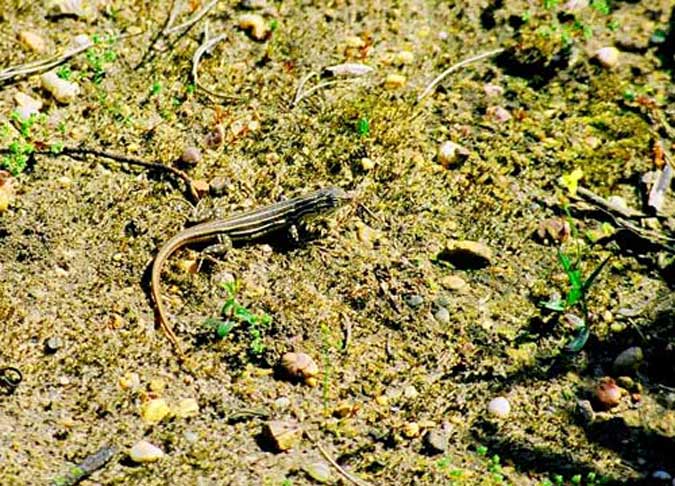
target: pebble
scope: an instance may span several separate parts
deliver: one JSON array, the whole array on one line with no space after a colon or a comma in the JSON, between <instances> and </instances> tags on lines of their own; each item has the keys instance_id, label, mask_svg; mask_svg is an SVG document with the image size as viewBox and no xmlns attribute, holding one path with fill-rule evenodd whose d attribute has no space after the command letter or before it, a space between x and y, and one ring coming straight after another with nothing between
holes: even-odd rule
<instances>
[{"instance_id":1,"label":"pebble","mask_svg":"<svg viewBox=\"0 0 675 486\"><path fill-rule=\"evenodd\" d=\"M228 179L224 177L220 176L215 176L209 183L209 189L212 196L218 197L223 196L227 192L228 186Z\"/></svg>"},{"instance_id":2,"label":"pebble","mask_svg":"<svg viewBox=\"0 0 675 486\"><path fill-rule=\"evenodd\" d=\"M486 95L490 97L496 97L501 96L504 92L504 88L498 85L487 83L483 85L483 89Z\"/></svg>"},{"instance_id":3,"label":"pebble","mask_svg":"<svg viewBox=\"0 0 675 486\"><path fill-rule=\"evenodd\" d=\"M364 64L356 63L345 63L331 66L324 68L324 73L336 77L362 76L373 72L373 68Z\"/></svg>"},{"instance_id":4,"label":"pebble","mask_svg":"<svg viewBox=\"0 0 675 486\"><path fill-rule=\"evenodd\" d=\"M440 307L434 314L435 319L440 323L442 324L446 324L450 322L450 314L447 308L443 307Z\"/></svg>"},{"instance_id":5,"label":"pebble","mask_svg":"<svg viewBox=\"0 0 675 486\"><path fill-rule=\"evenodd\" d=\"M395 54L393 60L395 64L400 65L408 65L414 63L414 55L411 51L403 50Z\"/></svg>"},{"instance_id":6,"label":"pebble","mask_svg":"<svg viewBox=\"0 0 675 486\"><path fill-rule=\"evenodd\" d=\"M291 401L288 397L284 396L277 398L273 403L273 407L277 410L284 410L290 407L291 403Z\"/></svg>"},{"instance_id":7,"label":"pebble","mask_svg":"<svg viewBox=\"0 0 675 486\"><path fill-rule=\"evenodd\" d=\"M8 210L9 206L14 200L15 196L14 183L14 179L9 172L0 169L0 214Z\"/></svg>"},{"instance_id":8,"label":"pebble","mask_svg":"<svg viewBox=\"0 0 675 486\"><path fill-rule=\"evenodd\" d=\"M486 116L493 121L500 123L503 123L507 121L511 120L512 116L509 111L504 108L500 106L490 106L486 111Z\"/></svg>"},{"instance_id":9,"label":"pebble","mask_svg":"<svg viewBox=\"0 0 675 486\"><path fill-rule=\"evenodd\" d=\"M449 168L467 159L470 153L466 148L452 141L446 141L440 145L437 153L438 161L444 168Z\"/></svg>"},{"instance_id":10,"label":"pebble","mask_svg":"<svg viewBox=\"0 0 675 486\"><path fill-rule=\"evenodd\" d=\"M577 12L589 6L589 0L569 0L561 6L562 10L568 13L572 13Z\"/></svg>"},{"instance_id":11,"label":"pebble","mask_svg":"<svg viewBox=\"0 0 675 486\"><path fill-rule=\"evenodd\" d=\"M58 77L55 71L50 71L41 76L42 87L51 94L58 102L66 104L72 102L80 94L80 89L78 85L65 80Z\"/></svg>"},{"instance_id":12,"label":"pebble","mask_svg":"<svg viewBox=\"0 0 675 486\"><path fill-rule=\"evenodd\" d=\"M270 32L268 25L260 14L244 14L239 19L239 27L243 30L247 31L252 38L259 41L266 39Z\"/></svg>"},{"instance_id":13,"label":"pebble","mask_svg":"<svg viewBox=\"0 0 675 486\"><path fill-rule=\"evenodd\" d=\"M171 413L169 406L163 398L157 398L145 402L141 407L141 416L144 421L149 424L154 424L159 422Z\"/></svg>"},{"instance_id":14,"label":"pebble","mask_svg":"<svg viewBox=\"0 0 675 486\"><path fill-rule=\"evenodd\" d=\"M402 430L402 434L407 438L411 439L417 437L420 433L420 425L416 422L410 422L405 424Z\"/></svg>"},{"instance_id":15,"label":"pebble","mask_svg":"<svg viewBox=\"0 0 675 486\"><path fill-rule=\"evenodd\" d=\"M440 283L447 289L455 291L460 290L467 285L466 281L460 277L455 275L449 275L442 278Z\"/></svg>"},{"instance_id":16,"label":"pebble","mask_svg":"<svg viewBox=\"0 0 675 486\"><path fill-rule=\"evenodd\" d=\"M654 479L661 481L669 481L673 478L672 477L669 473L663 470L657 470L652 473L651 477Z\"/></svg>"},{"instance_id":17,"label":"pebble","mask_svg":"<svg viewBox=\"0 0 675 486\"><path fill-rule=\"evenodd\" d=\"M265 424L262 435L277 452L282 452L290 449L299 443L302 436L302 429L296 422L290 421L270 421Z\"/></svg>"},{"instance_id":18,"label":"pebble","mask_svg":"<svg viewBox=\"0 0 675 486\"><path fill-rule=\"evenodd\" d=\"M201 151L197 147L191 146L185 149L180 157L180 161L186 165L191 167L195 167L201 161L202 157Z\"/></svg>"},{"instance_id":19,"label":"pebble","mask_svg":"<svg viewBox=\"0 0 675 486\"><path fill-rule=\"evenodd\" d=\"M145 463L154 462L160 459L164 456L164 452L154 445L146 441L142 440L134 445L130 450L129 455L132 461L139 463Z\"/></svg>"},{"instance_id":20,"label":"pebble","mask_svg":"<svg viewBox=\"0 0 675 486\"><path fill-rule=\"evenodd\" d=\"M406 84L407 80L405 76L398 74L389 74L385 79L384 84L385 88L392 90L402 88Z\"/></svg>"},{"instance_id":21,"label":"pebble","mask_svg":"<svg viewBox=\"0 0 675 486\"><path fill-rule=\"evenodd\" d=\"M440 256L459 268L481 268L491 264L493 257L491 249L483 243L466 240L455 240L447 242L445 249Z\"/></svg>"},{"instance_id":22,"label":"pebble","mask_svg":"<svg viewBox=\"0 0 675 486\"><path fill-rule=\"evenodd\" d=\"M364 171L368 171L372 170L375 166L375 162L371 159L367 157L365 157L360 160L361 166Z\"/></svg>"},{"instance_id":23,"label":"pebble","mask_svg":"<svg viewBox=\"0 0 675 486\"><path fill-rule=\"evenodd\" d=\"M540 240L545 243L549 242L554 242L558 243L566 241L571 236L571 228L569 223L565 218L559 217L553 217L541 221L538 226L537 235Z\"/></svg>"},{"instance_id":24,"label":"pebble","mask_svg":"<svg viewBox=\"0 0 675 486\"><path fill-rule=\"evenodd\" d=\"M223 144L224 140L224 129L222 125L218 124L204 137L204 142L207 147L214 150L218 148Z\"/></svg>"},{"instance_id":25,"label":"pebble","mask_svg":"<svg viewBox=\"0 0 675 486\"><path fill-rule=\"evenodd\" d=\"M615 359L613 363L613 369L615 373L620 374L635 371L640 365L644 359L644 354L642 348L635 346L622 351Z\"/></svg>"},{"instance_id":26,"label":"pebble","mask_svg":"<svg viewBox=\"0 0 675 486\"><path fill-rule=\"evenodd\" d=\"M320 483L326 483L333 482L333 479L329 465L326 463L321 461L317 461L303 466L303 469L311 478Z\"/></svg>"},{"instance_id":27,"label":"pebble","mask_svg":"<svg viewBox=\"0 0 675 486\"><path fill-rule=\"evenodd\" d=\"M148 389L153 392L160 394L164 390L166 386L166 382L164 379L160 378L152 378L148 384Z\"/></svg>"},{"instance_id":28,"label":"pebble","mask_svg":"<svg viewBox=\"0 0 675 486\"><path fill-rule=\"evenodd\" d=\"M436 454L440 454L444 453L448 450L449 440L449 434L447 430L442 428L438 428L428 431L425 435L423 440L425 447L429 453Z\"/></svg>"},{"instance_id":29,"label":"pebble","mask_svg":"<svg viewBox=\"0 0 675 486\"><path fill-rule=\"evenodd\" d=\"M187 398L179 401L173 411L174 416L178 418L185 418L194 416L198 415L199 411L199 406L197 400L193 398Z\"/></svg>"},{"instance_id":30,"label":"pebble","mask_svg":"<svg viewBox=\"0 0 675 486\"><path fill-rule=\"evenodd\" d=\"M487 409L490 414L498 417L503 418L509 415L511 409L509 401L504 397L499 396L495 398L489 402Z\"/></svg>"},{"instance_id":31,"label":"pebble","mask_svg":"<svg viewBox=\"0 0 675 486\"><path fill-rule=\"evenodd\" d=\"M132 372L128 372L118 380L118 383L121 388L125 390L131 389L135 389L139 388L141 383L140 381L140 377L138 373Z\"/></svg>"},{"instance_id":32,"label":"pebble","mask_svg":"<svg viewBox=\"0 0 675 486\"><path fill-rule=\"evenodd\" d=\"M33 115L38 114L43 105L42 101L31 97L21 92L17 92L14 97L17 107L16 111L18 114L20 119L25 121L29 119Z\"/></svg>"},{"instance_id":33,"label":"pebble","mask_svg":"<svg viewBox=\"0 0 675 486\"><path fill-rule=\"evenodd\" d=\"M595 390L595 395L599 408L603 410L608 410L619 405L622 394L622 390L611 377L604 377L599 380Z\"/></svg>"},{"instance_id":34,"label":"pebble","mask_svg":"<svg viewBox=\"0 0 675 486\"><path fill-rule=\"evenodd\" d=\"M209 191L209 187L210 187L208 182L202 179L193 179L192 181L193 187L199 196L202 197L208 193Z\"/></svg>"},{"instance_id":35,"label":"pebble","mask_svg":"<svg viewBox=\"0 0 675 486\"><path fill-rule=\"evenodd\" d=\"M592 423L595 419L595 413L589 400L578 400L577 403L577 413L581 420L583 424L588 425Z\"/></svg>"},{"instance_id":36,"label":"pebble","mask_svg":"<svg viewBox=\"0 0 675 486\"><path fill-rule=\"evenodd\" d=\"M33 51L40 53L45 51L47 47L46 42L41 36L33 32L29 31L23 31L19 33L19 39L21 43Z\"/></svg>"},{"instance_id":37,"label":"pebble","mask_svg":"<svg viewBox=\"0 0 675 486\"><path fill-rule=\"evenodd\" d=\"M413 294L405 296L404 300L407 305L412 308L416 308L422 305L424 301L423 297L418 294Z\"/></svg>"},{"instance_id":38,"label":"pebble","mask_svg":"<svg viewBox=\"0 0 675 486\"><path fill-rule=\"evenodd\" d=\"M412 385L409 385L404 388L403 392L403 396L407 399L411 399L412 400L418 397L419 393L416 388Z\"/></svg>"},{"instance_id":39,"label":"pebble","mask_svg":"<svg viewBox=\"0 0 675 486\"><path fill-rule=\"evenodd\" d=\"M319 367L312 357L305 353L300 353L290 352L284 354L281 359L279 366L286 376L293 379L304 380L305 383L313 387L316 383L316 377L319 373Z\"/></svg>"},{"instance_id":40,"label":"pebble","mask_svg":"<svg viewBox=\"0 0 675 486\"><path fill-rule=\"evenodd\" d=\"M596 53L596 57L599 63L605 68L612 69L619 65L619 61L620 51L614 47L604 47L599 49Z\"/></svg>"},{"instance_id":41,"label":"pebble","mask_svg":"<svg viewBox=\"0 0 675 486\"><path fill-rule=\"evenodd\" d=\"M57 336L49 337L45 342L44 347L46 354L51 354L55 353L63 346L63 342L61 338Z\"/></svg>"}]
</instances>

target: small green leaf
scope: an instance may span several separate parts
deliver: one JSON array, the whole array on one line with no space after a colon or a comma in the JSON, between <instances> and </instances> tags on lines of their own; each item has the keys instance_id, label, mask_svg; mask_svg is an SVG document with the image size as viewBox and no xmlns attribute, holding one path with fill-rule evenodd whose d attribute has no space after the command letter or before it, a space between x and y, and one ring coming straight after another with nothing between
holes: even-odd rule
<instances>
[{"instance_id":1,"label":"small green leaf","mask_svg":"<svg viewBox=\"0 0 675 486\"><path fill-rule=\"evenodd\" d=\"M571 341L565 346L565 351L572 353L576 353L580 351L585 345L590 335L590 329L585 324L579 331L578 335Z\"/></svg>"},{"instance_id":2,"label":"small green leaf","mask_svg":"<svg viewBox=\"0 0 675 486\"><path fill-rule=\"evenodd\" d=\"M221 339L226 337L235 326L235 324L231 321L225 321L227 322L222 322L217 326L216 331L216 335Z\"/></svg>"},{"instance_id":3,"label":"small green leaf","mask_svg":"<svg viewBox=\"0 0 675 486\"><path fill-rule=\"evenodd\" d=\"M369 134L370 128L369 120L368 119L364 117L365 118L360 118L357 122L357 127L356 125L357 133L361 136L366 136Z\"/></svg>"}]
</instances>

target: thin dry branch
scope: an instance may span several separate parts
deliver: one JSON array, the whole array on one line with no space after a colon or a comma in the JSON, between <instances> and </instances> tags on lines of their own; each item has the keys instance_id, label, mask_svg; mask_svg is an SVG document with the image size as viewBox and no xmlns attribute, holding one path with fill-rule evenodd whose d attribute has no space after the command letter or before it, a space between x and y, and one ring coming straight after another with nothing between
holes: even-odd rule
<instances>
[{"instance_id":1,"label":"thin dry branch","mask_svg":"<svg viewBox=\"0 0 675 486\"><path fill-rule=\"evenodd\" d=\"M213 91L201 84L199 80L198 73L199 64L203 55L217 44L227 38L227 34L220 34L212 38L208 39L208 23L205 29L205 40L195 51L193 55L191 76L195 87L200 89L213 96L224 98L231 98L230 96Z\"/></svg>"},{"instance_id":2,"label":"thin dry branch","mask_svg":"<svg viewBox=\"0 0 675 486\"><path fill-rule=\"evenodd\" d=\"M57 152L50 149L41 150L37 150L31 153L31 155L41 155L55 157L64 155L79 160L84 160L85 157L90 156L105 158L118 162L140 167L157 170L170 173L180 179L185 183L187 196L193 202L199 201L199 196L190 177L184 172L178 169L159 162L149 162L137 158L84 147L65 147ZM4 155L8 155L12 153L8 148L0 148L0 154Z\"/></svg>"},{"instance_id":3,"label":"thin dry branch","mask_svg":"<svg viewBox=\"0 0 675 486\"><path fill-rule=\"evenodd\" d=\"M490 57L497 55L504 52L505 48L501 48L483 53L464 60L451 66L440 74L429 83L421 94L417 97L417 103L421 102L426 96L428 96L443 79L453 72L471 63Z\"/></svg>"},{"instance_id":4,"label":"thin dry branch","mask_svg":"<svg viewBox=\"0 0 675 486\"><path fill-rule=\"evenodd\" d=\"M350 482L358 486L372 486L370 483L357 477L353 475L348 472L337 463L333 458L316 440L309 432L305 431L305 434L310 441L314 444L323 456L339 473L343 477Z\"/></svg>"}]
</instances>

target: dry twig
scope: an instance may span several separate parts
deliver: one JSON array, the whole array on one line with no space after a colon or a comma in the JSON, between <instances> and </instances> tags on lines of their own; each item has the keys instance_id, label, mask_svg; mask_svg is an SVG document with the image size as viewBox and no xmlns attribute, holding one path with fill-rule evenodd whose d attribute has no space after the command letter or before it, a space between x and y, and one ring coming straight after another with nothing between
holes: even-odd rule
<instances>
[{"instance_id":1,"label":"dry twig","mask_svg":"<svg viewBox=\"0 0 675 486\"><path fill-rule=\"evenodd\" d=\"M446 77L453 72L471 63L500 54L506 49L501 48L483 53L464 60L451 66L440 74L429 83L421 94L418 96L417 101L419 103L434 90L437 85Z\"/></svg>"},{"instance_id":2,"label":"dry twig","mask_svg":"<svg viewBox=\"0 0 675 486\"><path fill-rule=\"evenodd\" d=\"M353 475L348 472L337 463L332 457L318 442L308 431L305 431L305 434L310 441L315 445L323 456L345 479L354 484L358 486L372 486L370 483L357 477Z\"/></svg>"}]
</instances>

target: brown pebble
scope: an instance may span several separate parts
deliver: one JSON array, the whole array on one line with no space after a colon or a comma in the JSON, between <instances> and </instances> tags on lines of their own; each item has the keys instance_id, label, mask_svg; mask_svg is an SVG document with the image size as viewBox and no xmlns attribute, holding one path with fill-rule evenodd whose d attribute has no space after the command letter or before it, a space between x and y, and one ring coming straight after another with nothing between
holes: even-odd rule
<instances>
[{"instance_id":1,"label":"brown pebble","mask_svg":"<svg viewBox=\"0 0 675 486\"><path fill-rule=\"evenodd\" d=\"M222 196L226 193L228 184L228 180L224 177L220 176L216 176L211 180L209 184L210 192L212 195L217 197Z\"/></svg>"},{"instance_id":2,"label":"brown pebble","mask_svg":"<svg viewBox=\"0 0 675 486\"><path fill-rule=\"evenodd\" d=\"M298 423L293 421L270 421L265 424L263 431L262 436L275 451L282 452L290 449L299 443L302 435L302 429Z\"/></svg>"},{"instance_id":3,"label":"brown pebble","mask_svg":"<svg viewBox=\"0 0 675 486\"><path fill-rule=\"evenodd\" d=\"M603 377L599 382L595 390L595 395L598 405L601 409L608 410L619 405L622 394L622 390L611 377Z\"/></svg>"},{"instance_id":4,"label":"brown pebble","mask_svg":"<svg viewBox=\"0 0 675 486\"><path fill-rule=\"evenodd\" d=\"M209 183L206 181L202 179L193 179L192 182L193 187L199 196L201 197L208 193L209 189Z\"/></svg>"},{"instance_id":5,"label":"brown pebble","mask_svg":"<svg viewBox=\"0 0 675 486\"><path fill-rule=\"evenodd\" d=\"M201 151L197 148L192 146L186 148L180 157L180 161L184 164L190 167L195 167L201 160L202 156Z\"/></svg>"}]
</instances>

